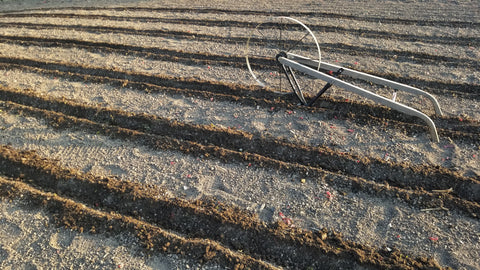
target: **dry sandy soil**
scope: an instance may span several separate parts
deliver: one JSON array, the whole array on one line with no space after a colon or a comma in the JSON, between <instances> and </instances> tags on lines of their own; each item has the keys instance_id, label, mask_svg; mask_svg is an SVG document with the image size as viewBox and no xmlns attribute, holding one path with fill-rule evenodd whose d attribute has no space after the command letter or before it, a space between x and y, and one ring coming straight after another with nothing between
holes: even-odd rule
<instances>
[{"instance_id":1,"label":"dry sandy soil","mask_svg":"<svg viewBox=\"0 0 480 270\"><path fill-rule=\"evenodd\" d=\"M439 268L480 269L480 48L480 4L476 1L253 1L140 1L4 1L0 5L0 269L231 269L235 268L340 269L435 269ZM269 16L290 16L307 24L318 39L322 60L411 85L436 96L444 115L438 117L428 100L399 92L396 99L430 116L437 126L440 142L433 141L424 123L334 86L311 107L303 106L285 89L261 88L248 73L244 58L247 39ZM394 90L343 77L338 77L390 98ZM253 57L259 70L278 70L269 58ZM292 44L295 29L282 36ZM271 57L265 47L258 52Z\"/></svg>"}]
</instances>

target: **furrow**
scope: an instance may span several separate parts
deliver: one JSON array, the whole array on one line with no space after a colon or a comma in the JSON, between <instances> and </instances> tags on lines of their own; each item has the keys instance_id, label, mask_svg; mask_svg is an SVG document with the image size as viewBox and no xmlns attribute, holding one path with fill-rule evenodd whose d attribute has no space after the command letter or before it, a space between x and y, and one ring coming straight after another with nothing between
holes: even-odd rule
<instances>
[{"instance_id":1,"label":"furrow","mask_svg":"<svg viewBox=\"0 0 480 270\"><path fill-rule=\"evenodd\" d=\"M139 29L124 27L100 26L76 25L65 25L41 23L28 23L16 22L12 23L0 22L0 27L11 28L46 29L70 30L100 33L112 33L132 35L140 35L152 37L174 37L179 39L194 40L200 42L212 42L234 44L242 43L246 44L248 37L227 37L209 34L197 33L185 31L179 31L156 29ZM390 59L394 55L408 62L414 60L419 63L430 64L436 64L439 62L446 63L444 65L473 68L478 68L480 64L477 60L427 54L418 52L412 52L397 50L380 49L339 43L320 43L322 50L351 55L356 56L366 56L377 57L381 56L386 59ZM264 42L267 40L259 40L251 37L250 42ZM476 43L470 39L467 43L471 45ZM284 41L295 43L297 41L285 39ZM275 42L278 40L272 40L269 42Z\"/></svg>"},{"instance_id":2,"label":"furrow","mask_svg":"<svg viewBox=\"0 0 480 270\"><path fill-rule=\"evenodd\" d=\"M480 238L479 117L480 96L478 51L480 22L476 1L358 1L339 0L332 3L314 1L242 2L230 0L212 2L208 0L144 3L134 0L121 0L114 5L105 0L87 4L80 0L23 3L6 0L0 13L0 198L3 202L0 231L12 235L0 241L0 267L58 265L76 264L80 267L130 267L139 262L146 267L160 267L167 264L217 269L424 269L476 268L480 262L476 255ZM288 16L304 22L319 40L321 60L418 88L436 96L444 115L438 116L428 98L339 74L341 80L423 112L434 121L440 141L430 142L427 126L419 118L403 114L335 84L310 107L299 103L274 56L279 50L272 47L293 46L286 50L314 58L318 51L303 27L295 23L273 24L271 16ZM327 83L304 74L288 79L300 80L307 100ZM279 85L260 87L248 73L245 56L247 52L253 69ZM122 242L98 248L98 241L113 236ZM330 77L336 71L323 68L318 70ZM122 262L125 252L138 252ZM45 223L67 228L42 228Z\"/></svg>"},{"instance_id":3,"label":"furrow","mask_svg":"<svg viewBox=\"0 0 480 270\"><path fill-rule=\"evenodd\" d=\"M274 265L233 250L207 238L188 238L159 226L128 215L120 214L111 211L95 209L91 203L86 204L58 194L62 190L44 191L25 183L30 181L20 179L10 180L0 176L0 197L13 199L20 198L34 207L41 207L45 209L51 214L54 224L82 232L87 232L95 234L117 235L124 232L132 233L143 245L144 250L148 253L158 252L182 255L197 260L201 263L212 261L231 268L242 266L257 269L280 269Z\"/></svg>"},{"instance_id":4,"label":"furrow","mask_svg":"<svg viewBox=\"0 0 480 270\"><path fill-rule=\"evenodd\" d=\"M184 18L180 19L169 18L147 17L108 16L95 14L91 15L68 13L34 13L20 14L6 14L0 17L1 18L28 18L32 17L39 18L93 19L97 20L126 21L156 23L187 24L199 26L218 27L256 28L257 24L253 22L249 22L234 20L217 20L195 19L188 19ZM450 45L471 46L479 43L480 39L473 37L449 37L423 36L408 34L393 34L389 32L363 29L351 29L340 26L330 26L315 24L309 24L310 29L321 33L332 32L340 34L344 34L355 35L368 38L379 38L396 39L411 42L420 42L442 44ZM268 24L262 24L262 28L268 29L272 26ZM291 29L295 29L298 25L293 25L285 24ZM302 31L302 28L297 29Z\"/></svg>"},{"instance_id":5,"label":"furrow","mask_svg":"<svg viewBox=\"0 0 480 270\"><path fill-rule=\"evenodd\" d=\"M272 168L288 172L297 172L309 177L329 174L337 185L376 194L381 191L390 196L399 197L414 204L420 201L422 205L447 205L477 218L480 208L478 204L480 184L477 180L463 177L444 168L423 166L408 166L404 164L394 164L381 160L359 157L337 152L325 147L310 147L302 145L296 145L271 138L259 137L247 133L203 126L184 124L159 118L79 105L68 101L56 101L52 99L43 99L6 90L2 92L2 99L31 104L40 107L36 108L29 105L21 105L9 101L3 106L6 110L17 111L45 119L55 127L74 128L134 142L139 142L154 149L179 151L188 154L214 157L225 162L254 163L261 167ZM448 189L453 188L455 192L438 197L426 190ZM345 183L342 176L349 176L349 183Z\"/></svg>"},{"instance_id":6,"label":"furrow","mask_svg":"<svg viewBox=\"0 0 480 270\"><path fill-rule=\"evenodd\" d=\"M198 53L149 47L135 46L103 42L95 42L72 39L41 38L37 37L0 35L0 42L14 44L19 44L23 46L55 47L68 48L81 48L91 52L116 53L126 55L131 55L148 59L181 63L189 65L206 65L230 66L240 68L245 68L245 56L233 55L230 56L197 52ZM454 95L467 98L480 99L480 86L475 84L464 83L444 82L417 78L410 76L408 78L402 77L396 74L377 72L370 70L358 70L373 75L402 83L423 89L428 92L437 95L450 96ZM277 65L270 59L262 58L252 58L252 67L260 69ZM396 54L402 56L403 52L385 53L386 58ZM453 59L444 59L450 65L455 60L464 63L457 58ZM439 56L435 56L429 63L440 61Z\"/></svg>"},{"instance_id":7,"label":"furrow","mask_svg":"<svg viewBox=\"0 0 480 270\"><path fill-rule=\"evenodd\" d=\"M0 146L0 164L2 173L17 181L0 178L3 197L14 197L23 194L35 204L42 205L52 213L59 224L79 230L89 230L94 232L117 233L124 230L130 231L139 237L147 249L154 249L161 252L170 251L188 255L195 254L197 259L206 261L214 259L228 266L240 264L250 267L262 269L274 269L272 265L263 261L269 261L287 268L298 268L313 267L317 269L328 269L339 264L343 267L355 265L366 268L391 267L408 267L436 269L440 268L434 260L425 258L401 258L399 250L388 253L381 252L370 247L343 240L339 234L325 230L315 232L294 228L290 228L281 222L269 225L260 222L255 216L234 207L211 200L187 201L175 198L165 198L159 190L111 178L96 176L62 168L53 162L40 157L32 152L25 151L19 152L10 147ZM92 209L99 198L110 198L97 206L98 210ZM231 251L241 249L242 253ZM302 254L301 258L294 254Z\"/></svg>"},{"instance_id":8,"label":"furrow","mask_svg":"<svg viewBox=\"0 0 480 270\"><path fill-rule=\"evenodd\" d=\"M410 133L418 133L425 132L425 127L412 117L406 116L379 106L356 103L352 101L340 101L327 98L322 99L313 107L297 106L293 96L280 94L253 86L248 86L210 81L140 73L56 62L48 62L29 59L0 57L0 67L4 63L3 67L25 69L49 75L62 77L68 80L85 82L106 83L123 87L128 86L141 91L157 91L188 96L196 96L204 98L210 98L214 96L219 100L238 102L248 106L263 106L267 108L275 107L292 108L310 111L325 112L325 108L332 113L340 114L344 117L354 117L358 123L382 125L386 119L393 120L392 124L405 131L407 125ZM435 118L440 135L467 142L477 143L480 126L477 121L458 118L444 118Z\"/></svg>"},{"instance_id":9,"label":"furrow","mask_svg":"<svg viewBox=\"0 0 480 270\"><path fill-rule=\"evenodd\" d=\"M267 11L257 10L225 9L219 8L183 8L161 7L148 8L142 7L121 7L117 8L113 7L75 7L75 10L94 11L104 10L119 11L140 11L165 13L169 12L180 13L190 13L192 12L202 14L217 14L219 13L237 15L250 15L273 16L310 16L317 17L336 18L367 22L377 22L393 24L427 26L447 26L469 28L478 28L480 23L474 21L446 20L411 19L393 18L384 17L362 16L329 12L323 12L311 11L307 12L303 11L279 11L271 10ZM47 10L51 12L53 10L70 10L73 8L65 7L66 8L46 9L39 8L35 9L31 9L30 11L42 11ZM20 10L19 12L25 12L25 10Z\"/></svg>"}]
</instances>

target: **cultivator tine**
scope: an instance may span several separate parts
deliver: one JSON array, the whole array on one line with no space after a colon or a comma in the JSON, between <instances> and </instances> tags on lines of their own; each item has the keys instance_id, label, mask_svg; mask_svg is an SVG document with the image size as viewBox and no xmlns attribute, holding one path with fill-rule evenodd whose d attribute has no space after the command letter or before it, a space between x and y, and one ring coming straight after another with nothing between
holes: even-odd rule
<instances>
[{"instance_id":1,"label":"cultivator tine","mask_svg":"<svg viewBox=\"0 0 480 270\"><path fill-rule=\"evenodd\" d=\"M328 90L333 84L329 83L327 83L317 94L313 99L308 102L307 106L312 106L316 100ZM332 74L333 77L337 77L342 73L344 69L342 67Z\"/></svg>"},{"instance_id":2,"label":"cultivator tine","mask_svg":"<svg viewBox=\"0 0 480 270\"><path fill-rule=\"evenodd\" d=\"M307 105L307 103L304 97L300 86L291 67L283 65L282 64L282 69L283 69L285 76L286 74L287 79L291 86L293 90L293 91L299 100L303 105Z\"/></svg>"}]
</instances>

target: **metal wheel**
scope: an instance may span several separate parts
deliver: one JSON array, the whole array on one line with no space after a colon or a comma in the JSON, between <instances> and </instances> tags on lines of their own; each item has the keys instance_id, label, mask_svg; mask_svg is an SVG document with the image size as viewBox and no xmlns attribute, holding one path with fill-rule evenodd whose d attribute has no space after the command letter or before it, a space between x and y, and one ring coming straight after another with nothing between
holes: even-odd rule
<instances>
[{"instance_id":1,"label":"metal wheel","mask_svg":"<svg viewBox=\"0 0 480 270\"><path fill-rule=\"evenodd\" d=\"M316 79L310 76L289 68L282 65L276 60L278 56L286 57L289 52L321 62L321 54L318 42L312 31L304 24L296 19L288 17L269 17L263 22L257 25L251 32L246 45L246 61L249 73L253 76L254 80L261 86L275 92L288 93L294 92L302 104L307 104L305 96L313 96L322 87ZM316 69L320 69L320 64Z\"/></svg>"}]
</instances>

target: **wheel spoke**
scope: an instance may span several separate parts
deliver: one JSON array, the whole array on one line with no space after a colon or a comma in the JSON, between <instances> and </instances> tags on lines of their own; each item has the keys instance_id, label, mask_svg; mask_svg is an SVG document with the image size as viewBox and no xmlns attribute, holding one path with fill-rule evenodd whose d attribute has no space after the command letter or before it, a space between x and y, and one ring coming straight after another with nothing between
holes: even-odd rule
<instances>
[{"instance_id":1,"label":"wheel spoke","mask_svg":"<svg viewBox=\"0 0 480 270\"><path fill-rule=\"evenodd\" d=\"M264 38L262 39L266 39L266 36L262 33L258 27L257 26L256 31Z\"/></svg>"},{"instance_id":2,"label":"wheel spoke","mask_svg":"<svg viewBox=\"0 0 480 270\"><path fill-rule=\"evenodd\" d=\"M281 23L280 26L280 34L279 45L279 49L281 50L285 48L285 39L282 34L282 30L283 30L285 25L284 22L283 17L280 22ZM283 22L283 26L282 24ZM283 45L282 43L283 41Z\"/></svg>"},{"instance_id":3,"label":"wheel spoke","mask_svg":"<svg viewBox=\"0 0 480 270\"><path fill-rule=\"evenodd\" d=\"M287 51L288 52L289 52L293 49L304 39L309 35L308 31L304 36L291 46Z\"/></svg>"}]
</instances>

